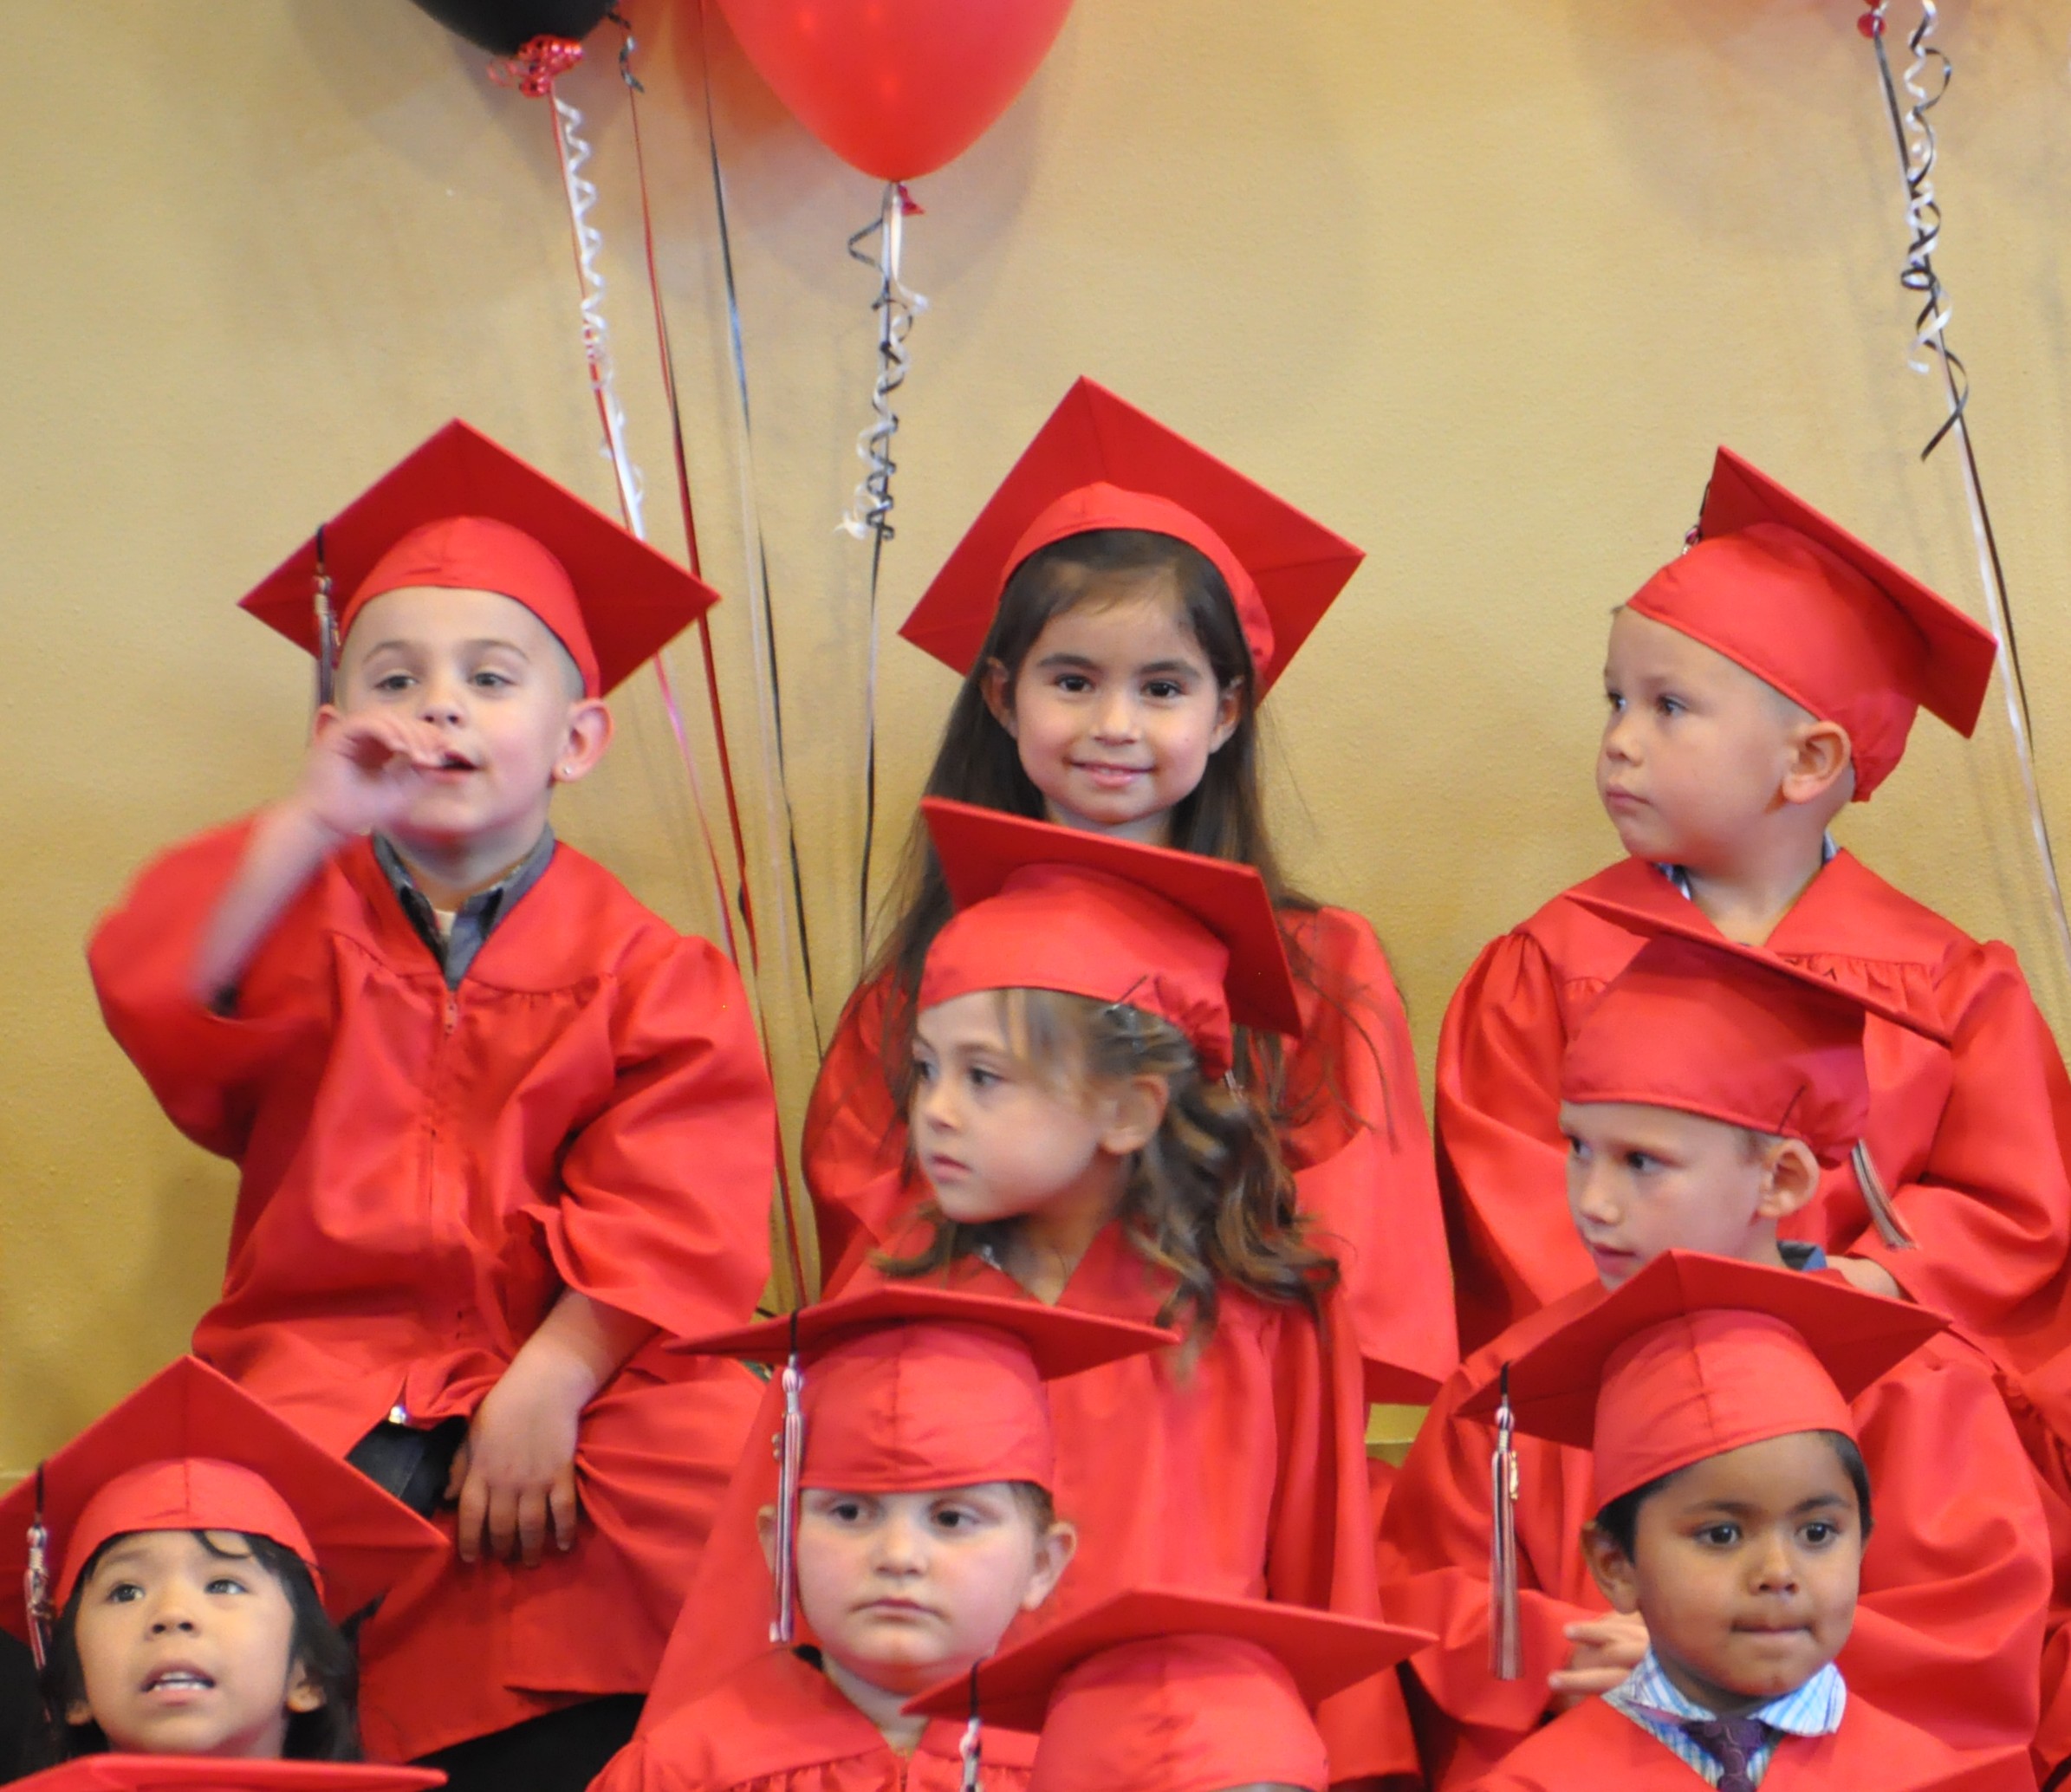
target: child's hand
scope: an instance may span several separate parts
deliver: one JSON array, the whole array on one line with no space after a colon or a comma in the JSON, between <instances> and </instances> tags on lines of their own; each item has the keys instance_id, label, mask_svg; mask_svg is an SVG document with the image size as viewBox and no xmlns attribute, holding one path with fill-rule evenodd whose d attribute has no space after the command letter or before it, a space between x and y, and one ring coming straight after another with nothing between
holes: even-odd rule
<instances>
[{"instance_id":1,"label":"child's hand","mask_svg":"<svg viewBox=\"0 0 2071 1792\"><path fill-rule=\"evenodd\" d=\"M1636 1614L1608 1613L1600 1618L1565 1625L1562 1634L1574 1646L1566 1667L1549 1675L1549 1685L1555 1696L1555 1708L1563 1711L1587 1698L1608 1691L1622 1682L1640 1663L1650 1643L1645 1620Z\"/></svg>"},{"instance_id":2,"label":"child's hand","mask_svg":"<svg viewBox=\"0 0 2071 1792\"><path fill-rule=\"evenodd\" d=\"M341 836L360 835L390 826L400 819L421 788L420 775L448 763L449 748L439 730L419 719L388 714L344 714L328 708L321 712L307 753L295 800L315 821Z\"/></svg>"},{"instance_id":3,"label":"child's hand","mask_svg":"<svg viewBox=\"0 0 2071 1792\"><path fill-rule=\"evenodd\" d=\"M484 1548L499 1561L519 1556L527 1566L536 1566L542 1558L549 1524L557 1547L564 1551L575 1546L579 1510L574 1466L579 1415L592 1390L584 1382L551 1373L552 1365L521 1354L479 1405L453 1465L445 1496L458 1502L457 1548L464 1562L477 1562Z\"/></svg>"},{"instance_id":4,"label":"child's hand","mask_svg":"<svg viewBox=\"0 0 2071 1792\"><path fill-rule=\"evenodd\" d=\"M1841 1274L1847 1282L1857 1289L1892 1299L1904 1299L1903 1291L1890 1273L1879 1263L1872 1259L1838 1255L1828 1259L1828 1265Z\"/></svg>"}]
</instances>

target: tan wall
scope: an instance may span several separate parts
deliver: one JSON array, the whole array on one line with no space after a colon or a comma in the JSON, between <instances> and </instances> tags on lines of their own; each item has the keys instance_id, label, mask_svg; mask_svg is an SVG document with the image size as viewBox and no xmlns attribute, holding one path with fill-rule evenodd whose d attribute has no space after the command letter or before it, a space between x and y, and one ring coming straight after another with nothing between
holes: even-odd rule
<instances>
[{"instance_id":1,"label":"tan wall","mask_svg":"<svg viewBox=\"0 0 2071 1792\"><path fill-rule=\"evenodd\" d=\"M1455 0L1448 5L1084 0L1028 95L969 157L922 185L908 271L935 307L915 330L885 605L895 620L1029 432L1076 373L1103 379L1368 545L1368 565L1276 694L1278 821L1305 880L1373 915L1393 948L1426 1058L1447 993L1480 942L1615 849L1588 785L1604 612L1678 545L1717 439L1730 440L1975 608L1978 595L1954 463L1916 464L1936 403L1902 361L1911 305L1893 281L1902 237L1891 149L1850 0ZM91 917L153 847L278 791L291 773L308 699L295 656L229 605L321 515L449 414L464 414L605 503L573 320L572 276L543 109L482 80L481 60L399 0L101 0L10 17L1 303L0 551L9 864L0 880L0 1465L21 1467L179 1347L218 1269L231 1177L173 1134L100 1028L78 947ZM817 964L828 1015L854 964L864 554L831 528L851 485L871 360L867 277L841 252L876 194L792 126L723 37L715 56ZM1978 394L1974 416L2026 636L2048 788L2071 841L2066 513L2067 46L2041 6L1947 8L1959 81L1944 109L1945 271ZM2065 1006L1996 703L1974 749L1923 724L1912 763L1846 834L1882 870L1975 930L2015 939L2061 1023ZM711 209L698 133L692 9L642 4L666 290L684 368L708 568L737 600L744 567ZM710 917L660 707L643 674L606 771L563 805L563 830L685 925ZM616 337L659 540L677 540L637 262L629 144L614 80L600 64L568 86L594 121ZM884 654L884 840L893 845L952 681L896 642ZM738 753L756 758L743 603L717 619ZM779 988L777 1054L794 1113L810 1067L797 1010Z\"/></svg>"}]
</instances>

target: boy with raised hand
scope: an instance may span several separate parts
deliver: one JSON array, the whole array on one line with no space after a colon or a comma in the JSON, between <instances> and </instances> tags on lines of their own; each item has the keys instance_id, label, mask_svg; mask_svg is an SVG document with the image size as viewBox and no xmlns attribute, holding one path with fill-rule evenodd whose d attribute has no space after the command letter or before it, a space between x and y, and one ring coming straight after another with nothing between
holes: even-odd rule
<instances>
[{"instance_id":1,"label":"boy with raised hand","mask_svg":"<svg viewBox=\"0 0 2071 1792\"><path fill-rule=\"evenodd\" d=\"M1695 915L1672 915L1688 932L1650 939L1587 1013L1561 1062L1560 1121L1569 1141L1566 1190L1575 1236L1596 1276L1473 1354L1441 1391L1407 1458L1380 1523L1380 1551L1385 1615L1437 1632L1442 1642L1411 1662L1420 1746L1434 1786L1468 1784L1565 1704L1612 1689L1640 1661L1648 1637L1639 1618L1610 1612L1577 1542L1597 1508L1587 1450L1522 1438L1514 1540L1520 1666L1516 1678L1491 1677L1491 1459L1496 1428L1461 1409L1503 1370L1669 1250L1691 1250L1834 1280L1817 1246L1780 1240L1779 1227L1815 1198L1823 1172L1847 1160L1870 1114L1864 1014L1903 1015L1764 953L1705 937ZM1864 1694L1964 1750L2029 1742L2036 1725L2043 1625L2053 1580L2043 1499L1988 1356L1951 1331L1937 1335L1856 1399L1855 1429L1878 1490L1878 1535L1863 1567L1862 1604L1843 1666ZM1645 930L1647 916L1605 905L1606 922Z\"/></svg>"},{"instance_id":2,"label":"boy with raised hand","mask_svg":"<svg viewBox=\"0 0 2071 1792\"><path fill-rule=\"evenodd\" d=\"M1866 1190L1849 1163L1832 1165L1788 1236L1821 1244L1856 1286L1917 1300L1965 1326L2008 1366L2023 1371L2071 1343L2070 1081L2009 948L1976 942L1834 847L1826 829L1850 801L1866 801L1898 763L1918 705L1970 734L1990 678L1993 642L1970 619L1723 447L1689 548L1614 614L1604 677L1610 706L1596 766L1599 793L1629 857L1553 901L1484 951L1456 993L1442 1031L1436 1075L1437 1133L1464 1347L1484 1344L1505 1326L1588 1280L1589 1264L1561 1217L1563 1144L1556 1114L1561 1055L1589 999L1632 958L1641 936L1578 899L1607 896L1657 916L1691 912L1721 938L1753 944L1918 1020L1918 1032L1873 1015L1867 1035L1873 1096L1866 1135L1886 1187Z\"/></svg>"},{"instance_id":3,"label":"boy with raised hand","mask_svg":"<svg viewBox=\"0 0 2071 1792\"><path fill-rule=\"evenodd\" d=\"M746 1319L766 1279L774 1121L769 1087L737 976L706 941L682 937L549 828L552 790L593 770L612 734L604 695L714 600L711 590L464 424L445 427L287 559L244 606L320 657L321 705L295 790L257 815L177 847L147 868L93 938L90 963L109 1026L181 1130L242 1169L222 1297L196 1328L195 1352L425 1514L441 1505L454 1548L392 1594L361 1633L369 1747L393 1758L441 1752L456 1784L500 1781L515 1754L530 1786L583 1785L633 1724L756 1396L744 1369L667 1353L666 1341Z\"/></svg>"},{"instance_id":4,"label":"boy with raised hand","mask_svg":"<svg viewBox=\"0 0 2071 1792\"><path fill-rule=\"evenodd\" d=\"M782 1367L766 1405L780 1465L778 1498L755 1514L779 1616L769 1647L640 1733L598 1780L597 1792L852 1792L886 1787L938 1792L968 1785L964 1727L909 1713L906 1702L945 1678L961 1679L995 1649L1013 1619L1043 1604L1070 1562L1077 1536L1052 1505L1058 1475L1047 1383L1176 1341L1162 1328L1016 1300L905 1285L846 1295L693 1347ZM992 1732L984 1749L983 1782L997 1791L1026 1785L1034 1739L1026 1734Z\"/></svg>"},{"instance_id":5,"label":"boy with raised hand","mask_svg":"<svg viewBox=\"0 0 2071 1792\"><path fill-rule=\"evenodd\" d=\"M1880 1708L1835 1663L1849 1637L1873 1521L1872 1487L1856 1426L1861 1391L1939 1328L1932 1315L1816 1277L1672 1250L1524 1353L1465 1410L1513 1419L1518 1432L1589 1454L1594 1513L1578 1539L1595 1584L1614 1609L1644 1626L1648 1646L1630 1673L1528 1738L1479 1785L1487 1792L1574 1792L1710 1784L1728 1792L1841 1786L1944 1792L2026 1792L2035 1782L2024 1748L2009 1742L1966 1756L1897 1710Z\"/></svg>"}]
</instances>

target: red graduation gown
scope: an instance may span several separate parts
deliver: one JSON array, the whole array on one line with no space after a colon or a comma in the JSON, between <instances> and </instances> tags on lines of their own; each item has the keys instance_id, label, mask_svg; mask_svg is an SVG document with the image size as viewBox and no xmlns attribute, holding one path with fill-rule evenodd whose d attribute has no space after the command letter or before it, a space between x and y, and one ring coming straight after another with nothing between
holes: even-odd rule
<instances>
[{"instance_id":1,"label":"red graduation gown","mask_svg":"<svg viewBox=\"0 0 2071 1792\"><path fill-rule=\"evenodd\" d=\"M1458 1361L1454 1319L1441 1266L1447 1250L1406 1016L1378 938L1366 919L1344 910L1282 911L1295 969L1305 1034L1288 1055L1285 1104L1295 1119L1282 1136L1302 1209L1315 1221L1314 1242L1340 1260L1341 1293L1366 1361L1370 1399L1421 1403ZM903 1228L922 1191L885 1178L901 1169L906 1132L886 1082L882 1055L886 988L882 980L861 986L849 1000L823 1062L805 1118L802 1151L829 1293L852 1264Z\"/></svg>"},{"instance_id":2,"label":"red graduation gown","mask_svg":"<svg viewBox=\"0 0 2071 1792\"><path fill-rule=\"evenodd\" d=\"M590 1792L728 1792L752 1787L758 1792L958 1792L962 1783L962 1723L931 1720L913 1755L902 1760L870 1721L820 1672L788 1650L770 1650L755 1658L717 1685L642 1732L609 1763ZM1032 1735L988 1724L984 1728L981 1784L984 1792L1022 1792L1028 1781L1037 1739Z\"/></svg>"},{"instance_id":3,"label":"red graduation gown","mask_svg":"<svg viewBox=\"0 0 2071 1792\"><path fill-rule=\"evenodd\" d=\"M1356 1354L1341 1308L1327 1300L1321 1326L1302 1312L1225 1290L1218 1328L1189 1371L1166 1354L1126 1359L1048 1385L1057 1449L1056 1510L1079 1528L1079 1550L1056 1594L1010 1630L1003 1647L1128 1587L1158 1582L1212 1594L1275 1599L1365 1616L1378 1616L1364 1449L1365 1406ZM774 1498L776 1468L763 1439L775 1434L780 1406L771 1387L649 1699L647 1726L661 1721L765 1645L771 1594L753 1523L756 1509ZM1390 1673L1325 1704L1319 1719L1339 1776L1416 1770L1396 1677ZM1141 1321L1153 1320L1171 1283L1143 1263L1113 1224L1100 1232L1064 1289L1060 1306ZM1016 1282L980 1263L958 1266L956 1284L977 1293L1026 1298ZM866 1264L854 1287L884 1279Z\"/></svg>"},{"instance_id":4,"label":"red graduation gown","mask_svg":"<svg viewBox=\"0 0 2071 1792\"><path fill-rule=\"evenodd\" d=\"M340 1455L397 1406L420 1424L471 1413L566 1286L651 1321L659 1332L585 1411L576 1463L585 1519L577 1547L535 1569L436 1561L392 1594L364 1634L363 1712L371 1752L409 1757L500 1727L576 1696L646 1690L759 1390L740 1367L668 1356L662 1340L743 1322L766 1280L774 1127L770 1089L737 977L705 941L679 937L594 862L563 845L450 993L364 840L341 850L294 899L248 968L232 1017L194 1003L186 983L201 932L241 858L250 824L241 822L179 847L149 867L91 941L90 963L109 1027L183 1133L242 1168L222 1297L196 1328L194 1349Z\"/></svg>"},{"instance_id":5,"label":"red graduation gown","mask_svg":"<svg viewBox=\"0 0 2071 1792\"><path fill-rule=\"evenodd\" d=\"M2034 1792L2035 1782L2022 1749L2009 1747L1964 1753L1858 1697L1852 1684L1841 1724L1832 1735L1821 1737L1782 1737L1760 1783L1763 1792L1800 1792L1800 1789L1860 1789L1860 1792ZM1600 1699L1591 1698L1535 1733L1493 1771L1474 1783L1475 1792L1702 1792L1706 1782L1650 1732Z\"/></svg>"},{"instance_id":6,"label":"red graduation gown","mask_svg":"<svg viewBox=\"0 0 2071 1792\"><path fill-rule=\"evenodd\" d=\"M1956 1336L1942 1334L1868 1389L1852 1407L1873 1490L1873 1529L1865 1556L1855 1628L1840 1662L1850 1685L1965 1750L2028 1742L2036 1729L2042 1638L2052 1581L2048 1529L2035 1477L1985 1354ZM1419 1689L1419 1730L1432 1786L1467 1785L1531 1733L1548 1708L1548 1675L1569 1657L1562 1626L1607 1612L1583 1560L1578 1539L1594 1512L1590 1452L1519 1435L1520 1496L1516 1510L1523 1674L1516 1682L1496 1681L1489 1672L1491 1425L1453 1417L1472 1387L1604 1296L1594 1284L1556 1301L1471 1356L1441 1393L1409 1454L1382 1516L1379 1555L1386 1617L1435 1631L1442 1640L1411 1660Z\"/></svg>"},{"instance_id":7,"label":"red graduation gown","mask_svg":"<svg viewBox=\"0 0 2071 1792\"><path fill-rule=\"evenodd\" d=\"M1783 958L1938 1021L1954 1039L1949 1049L1872 1016L1865 1034L1873 1100L1868 1140L1875 1163L1919 1249L1892 1251L1877 1237L1850 1167L1828 1171L1817 1199L1784 1227L1786 1236L1882 1263L1912 1299L1955 1318L2011 1367L2022 1371L2071 1345L2071 1080L2009 947L1976 942L1841 852L1818 873L1767 942ZM1444 1023L1435 1075L1438 1144L1463 1341L1473 1348L1544 1302L1590 1281L1593 1269L1568 1219L1557 1092L1561 1056L1576 1016L1639 948L1640 937L1561 896L1484 950L1457 991ZM1691 906L1653 866L1628 858L1577 888L1687 917Z\"/></svg>"}]
</instances>

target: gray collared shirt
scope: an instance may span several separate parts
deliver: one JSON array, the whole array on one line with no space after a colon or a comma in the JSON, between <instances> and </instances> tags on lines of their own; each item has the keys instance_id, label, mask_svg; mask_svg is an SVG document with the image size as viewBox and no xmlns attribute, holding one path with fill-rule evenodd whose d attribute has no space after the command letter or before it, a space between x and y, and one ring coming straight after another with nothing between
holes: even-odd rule
<instances>
[{"instance_id":1,"label":"gray collared shirt","mask_svg":"<svg viewBox=\"0 0 2071 1792\"><path fill-rule=\"evenodd\" d=\"M391 844L377 834L373 840L373 851L406 914L441 967L447 988L457 988L494 928L539 880L550 862L557 844L549 827L529 854L500 881L469 897L454 914L450 930L443 933L432 904L413 882L406 867Z\"/></svg>"}]
</instances>

